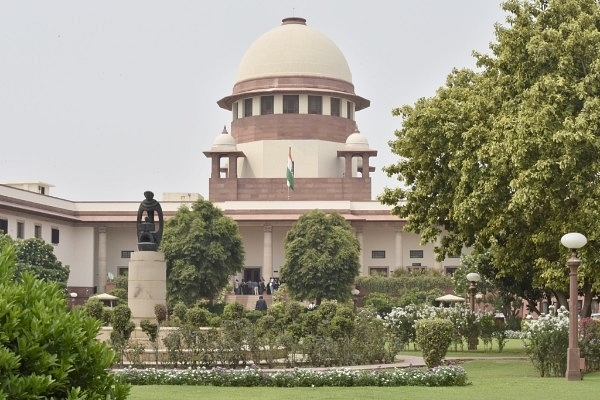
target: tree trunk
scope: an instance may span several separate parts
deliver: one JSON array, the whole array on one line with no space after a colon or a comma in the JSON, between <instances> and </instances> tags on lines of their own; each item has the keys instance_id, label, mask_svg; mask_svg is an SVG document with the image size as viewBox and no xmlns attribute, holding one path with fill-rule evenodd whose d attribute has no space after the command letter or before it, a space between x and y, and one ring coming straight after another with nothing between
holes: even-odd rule
<instances>
[{"instance_id":1,"label":"tree trunk","mask_svg":"<svg viewBox=\"0 0 600 400\"><path fill-rule=\"evenodd\" d=\"M584 279L582 291L583 291L583 301L580 316L582 318L591 316L591 304L593 295L592 290L592 286L589 281Z\"/></svg>"}]
</instances>

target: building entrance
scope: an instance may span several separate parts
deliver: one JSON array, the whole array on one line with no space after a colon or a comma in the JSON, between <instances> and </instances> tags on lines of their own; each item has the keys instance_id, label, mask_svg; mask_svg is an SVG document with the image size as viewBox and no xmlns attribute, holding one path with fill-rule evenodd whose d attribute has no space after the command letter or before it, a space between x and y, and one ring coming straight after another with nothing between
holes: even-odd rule
<instances>
[{"instance_id":1,"label":"building entrance","mask_svg":"<svg viewBox=\"0 0 600 400\"><path fill-rule=\"evenodd\" d=\"M251 281L252 282L258 282L262 279L261 278L260 274L261 268L253 267L249 268L245 268L244 271L244 276L243 278L245 282Z\"/></svg>"},{"instance_id":2,"label":"building entrance","mask_svg":"<svg viewBox=\"0 0 600 400\"><path fill-rule=\"evenodd\" d=\"M260 272L261 269L256 267L249 268L245 268L243 273L242 294L258 294L258 285L261 279Z\"/></svg>"}]
</instances>

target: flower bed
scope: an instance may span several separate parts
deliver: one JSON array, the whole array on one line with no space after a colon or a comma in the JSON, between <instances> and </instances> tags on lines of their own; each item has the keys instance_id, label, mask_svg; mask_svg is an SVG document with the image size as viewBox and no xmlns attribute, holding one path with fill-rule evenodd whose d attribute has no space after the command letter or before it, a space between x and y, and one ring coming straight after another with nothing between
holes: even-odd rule
<instances>
[{"instance_id":1,"label":"flower bed","mask_svg":"<svg viewBox=\"0 0 600 400\"><path fill-rule=\"evenodd\" d=\"M372 370L353 370L344 368L325 370L296 369L281 371L269 372L256 368L246 368L241 370L218 368L209 369L201 368L180 370L174 369L138 369L130 368L113 371L118 378L134 385L170 385L227 386L250 387L256 386L279 387L312 387L335 386L339 387L366 386L464 386L469 384L468 378L464 369L459 366L441 366L430 369L412 368L378 369Z\"/></svg>"}]
</instances>

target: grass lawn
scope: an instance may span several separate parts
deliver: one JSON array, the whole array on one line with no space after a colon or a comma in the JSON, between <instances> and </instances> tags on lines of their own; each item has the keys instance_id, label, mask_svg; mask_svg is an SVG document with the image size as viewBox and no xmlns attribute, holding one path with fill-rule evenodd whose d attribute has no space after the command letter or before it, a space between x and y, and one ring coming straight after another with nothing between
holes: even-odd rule
<instances>
[{"instance_id":1,"label":"grass lawn","mask_svg":"<svg viewBox=\"0 0 600 400\"><path fill-rule=\"evenodd\" d=\"M578 399L593 398L600 387L600 372L586 375L583 381L570 382L563 378L541 378L528 360L487 359L470 361L463 364L473 385L464 387L448 387L440 388L418 387L401 387L391 388L369 387L331 388L247 388L197 387L175 386L133 386L129 400L150 400L169 399L184 400L199 399L206 400L237 399L252 400L256 399L267 400L295 399L308 400L319 399L346 400L359 399L396 400L400 399L421 400L437 399L452 400L478 399L493 400L543 398Z\"/></svg>"}]
</instances>

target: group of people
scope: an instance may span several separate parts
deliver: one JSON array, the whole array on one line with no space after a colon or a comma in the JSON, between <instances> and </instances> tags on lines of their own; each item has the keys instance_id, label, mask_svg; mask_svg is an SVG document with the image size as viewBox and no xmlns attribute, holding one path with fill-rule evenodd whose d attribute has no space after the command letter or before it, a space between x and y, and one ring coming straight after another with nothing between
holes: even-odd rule
<instances>
[{"instance_id":1,"label":"group of people","mask_svg":"<svg viewBox=\"0 0 600 400\"><path fill-rule=\"evenodd\" d=\"M271 277L269 282L265 282L264 278L258 282L249 280L247 281L240 281L236 278L234 282L234 294L241 295L261 295L266 294L270 295L276 292L280 285L279 278L275 278Z\"/></svg>"}]
</instances>

